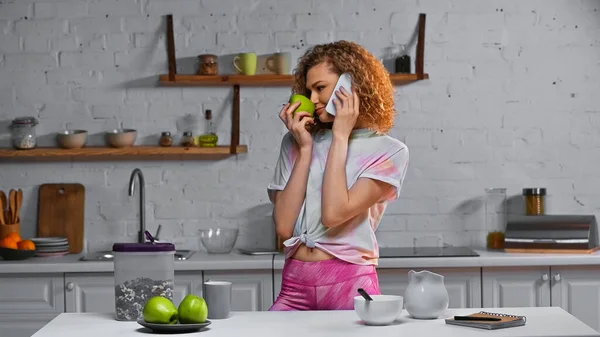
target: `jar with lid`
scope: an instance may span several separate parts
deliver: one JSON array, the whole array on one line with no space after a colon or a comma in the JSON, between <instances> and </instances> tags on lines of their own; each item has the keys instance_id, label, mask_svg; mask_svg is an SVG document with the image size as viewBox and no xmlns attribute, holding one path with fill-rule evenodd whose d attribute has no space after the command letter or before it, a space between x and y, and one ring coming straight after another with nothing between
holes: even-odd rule
<instances>
[{"instance_id":1,"label":"jar with lid","mask_svg":"<svg viewBox=\"0 0 600 337\"><path fill-rule=\"evenodd\" d=\"M182 137L181 140L181 146L186 147L191 147L195 146L195 142L192 132L184 132Z\"/></svg>"},{"instance_id":2,"label":"jar with lid","mask_svg":"<svg viewBox=\"0 0 600 337\"><path fill-rule=\"evenodd\" d=\"M169 132L166 131L161 133L161 136L159 140L159 145L162 147L170 147L172 144L172 137L170 132Z\"/></svg>"},{"instance_id":3,"label":"jar with lid","mask_svg":"<svg viewBox=\"0 0 600 337\"><path fill-rule=\"evenodd\" d=\"M545 202L546 188L523 188L522 193L524 198L526 215L543 215L545 212Z\"/></svg>"},{"instance_id":4,"label":"jar with lid","mask_svg":"<svg viewBox=\"0 0 600 337\"><path fill-rule=\"evenodd\" d=\"M203 54L198 56L199 65L197 75L217 75L218 71L218 65L217 56L213 54Z\"/></svg>"},{"instance_id":5,"label":"jar with lid","mask_svg":"<svg viewBox=\"0 0 600 337\"><path fill-rule=\"evenodd\" d=\"M136 321L143 318L143 308L147 300L155 296L161 296L173 300L174 276L174 260L175 246L171 243L114 243L112 250L114 257L115 299L116 319L120 321Z\"/></svg>"},{"instance_id":6,"label":"jar with lid","mask_svg":"<svg viewBox=\"0 0 600 337\"><path fill-rule=\"evenodd\" d=\"M34 117L18 117L13 120L10 127L11 131L11 135L13 146L17 149L25 150L26 149L34 149L37 145L35 126L38 124L38 120Z\"/></svg>"}]
</instances>

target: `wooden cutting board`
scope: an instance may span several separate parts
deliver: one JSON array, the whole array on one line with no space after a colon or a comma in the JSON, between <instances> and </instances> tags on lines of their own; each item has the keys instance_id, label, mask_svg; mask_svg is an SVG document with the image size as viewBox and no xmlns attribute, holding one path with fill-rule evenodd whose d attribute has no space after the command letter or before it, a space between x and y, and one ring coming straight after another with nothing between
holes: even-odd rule
<instances>
[{"instance_id":1,"label":"wooden cutting board","mask_svg":"<svg viewBox=\"0 0 600 337\"><path fill-rule=\"evenodd\" d=\"M84 221L85 199L85 189L82 184L74 183L67 183L63 184L41 184L39 190L38 219L38 231L37 235L40 237L66 237L69 243L70 253L78 254L83 250L84 242Z\"/></svg>"}]
</instances>

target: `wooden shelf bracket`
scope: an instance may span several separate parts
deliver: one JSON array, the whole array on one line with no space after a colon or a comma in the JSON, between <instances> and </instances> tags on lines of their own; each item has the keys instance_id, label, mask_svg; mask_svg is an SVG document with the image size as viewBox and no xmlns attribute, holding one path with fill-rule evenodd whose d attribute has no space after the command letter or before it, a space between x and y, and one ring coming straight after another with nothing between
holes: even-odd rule
<instances>
[{"instance_id":1,"label":"wooden shelf bracket","mask_svg":"<svg viewBox=\"0 0 600 337\"><path fill-rule=\"evenodd\" d=\"M418 35L416 55L415 66L416 73L419 80L425 79L424 72L424 46L426 15L427 14L422 13L419 15L418 26Z\"/></svg>"},{"instance_id":2,"label":"wooden shelf bracket","mask_svg":"<svg viewBox=\"0 0 600 337\"><path fill-rule=\"evenodd\" d=\"M231 133L230 152L232 154L237 154L240 136L240 87L237 83L233 88L232 117ZM175 49L174 40L173 17L171 13L166 16L167 32L167 46L168 68L169 69L168 78L170 82L175 82L175 75L177 74Z\"/></svg>"}]
</instances>

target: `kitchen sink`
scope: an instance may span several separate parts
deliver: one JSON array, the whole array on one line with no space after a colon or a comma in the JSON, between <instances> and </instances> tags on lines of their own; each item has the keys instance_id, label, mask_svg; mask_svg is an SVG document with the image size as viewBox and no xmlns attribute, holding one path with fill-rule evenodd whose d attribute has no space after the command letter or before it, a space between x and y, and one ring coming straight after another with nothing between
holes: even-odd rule
<instances>
[{"instance_id":1,"label":"kitchen sink","mask_svg":"<svg viewBox=\"0 0 600 337\"><path fill-rule=\"evenodd\" d=\"M81 261L113 261L113 255L112 251L98 251L87 254L79 259ZM184 261L189 259L196 251L192 250L176 250L174 256L175 260Z\"/></svg>"}]
</instances>

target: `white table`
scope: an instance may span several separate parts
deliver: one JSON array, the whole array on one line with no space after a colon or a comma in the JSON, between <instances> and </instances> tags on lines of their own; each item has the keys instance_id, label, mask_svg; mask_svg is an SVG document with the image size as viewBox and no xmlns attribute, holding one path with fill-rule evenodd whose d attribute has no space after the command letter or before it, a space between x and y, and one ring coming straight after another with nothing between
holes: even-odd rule
<instances>
[{"instance_id":1,"label":"white table","mask_svg":"<svg viewBox=\"0 0 600 337\"><path fill-rule=\"evenodd\" d=\"M213 320L207 329L197 332L183 335L189 335L229 337L316 337L324 336L363 337L375 336L379 337L424 336L521 336L526 337L543 336L547 337L568 336L600 336L600 334L577 319L561 308L557 307L543 307L539 308L490 308L450 309L438 320L412 320L405 311L397 322L392 325L379 327L362 325L354 311L310 311L288 312L233 312L230 318L222 320ZM150 331L135 322L122 322L114 320L113 314L85 313L62 313L32 336L34 337L75 337L116 336L123 337L147 335ZM447 325L443 319L454 315L464 315L479 311L479 310L524 315L528 318L525 326L493 330L478 329Z\"/></svg>"}]
</instances>

